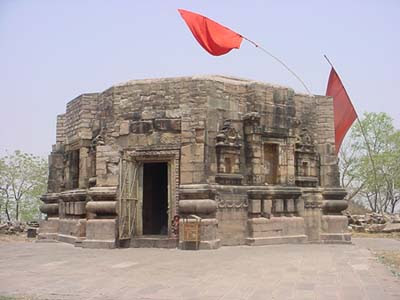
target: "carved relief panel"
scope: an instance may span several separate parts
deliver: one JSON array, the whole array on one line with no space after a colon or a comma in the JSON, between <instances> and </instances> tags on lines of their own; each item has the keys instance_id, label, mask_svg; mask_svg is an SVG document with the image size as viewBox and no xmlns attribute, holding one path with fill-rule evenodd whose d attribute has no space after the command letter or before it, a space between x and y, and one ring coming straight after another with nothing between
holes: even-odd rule
<instances>
[{"instance_id":1,"label":"carved relief panel","mask_svg":"<svg viewBox=\"0 0 400 300\"><path fill-rule=\"evenodd\" d=\"M218 173L216 177L216 181L222 184L240 184L242 177L239 173L240 173L240 151L241 147L240 140L240 136L236 129L234 128L229 120L226 120L223 127L218 134L216 138L217 169Z\"/></svg>"},{"instance_id":2,"label":"carved relief panel","mask_svg":"<svg viewBox=\"0 0 400 300\"><path fill-rule=\"evenodd\" d=\"M277 184L278 182L278 178L279 156L279 145L277 144L265 143L263 148L264 152L264 161L263 161L265 177L265 183L270 184Z\"/></svg>"},{"instance_id":3,"label":"carved relief panel","mask_svg":"<svg viewBox=\"0 0 400 300\"><path fill-rule=\"evenodd\" d=\"M317 185L318 181L318 176L319 160L317 152L315 150L315 145L313 140L311 136L306 129L302 129L301 133L297 137L296 145L295 150L295 161L296 181L296 185L300 186L313 187Z\"/></svg>"}]
</instances>

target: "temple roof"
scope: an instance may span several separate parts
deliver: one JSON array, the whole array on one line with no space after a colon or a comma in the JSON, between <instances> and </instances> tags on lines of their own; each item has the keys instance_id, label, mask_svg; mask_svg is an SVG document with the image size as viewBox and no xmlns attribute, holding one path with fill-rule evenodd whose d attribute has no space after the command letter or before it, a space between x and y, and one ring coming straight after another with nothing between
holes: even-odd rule
<instances>
[{"instance_id":1,"label":"temple roof","mask_svg":"<svg viewBox=\"0 0 400 300\"><path fill-rule=\"evenodd\" d=\"M270 87L289 89L293 89L289 87L277 85L255 80L231 76L223 75L194 75L192 76L173 77L159 78L145 79L131 80L114 85L113 87L118 87L131 85L145 83L153 83L169 81L183 81L202 80L206 80L226 83L238 85L261 84Z\"/></svg>"}]
</instances>

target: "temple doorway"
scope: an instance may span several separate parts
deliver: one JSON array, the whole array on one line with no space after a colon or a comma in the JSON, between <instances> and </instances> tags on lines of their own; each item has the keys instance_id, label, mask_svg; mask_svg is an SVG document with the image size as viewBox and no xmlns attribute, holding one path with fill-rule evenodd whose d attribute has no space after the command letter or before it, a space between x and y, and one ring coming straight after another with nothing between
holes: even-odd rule
<instances>
[{"instance_id":1,"label":"temple doorway","mask_svg":"<svg viewBox=\"0 0 400 300\"><path fill-rule=\"evenodd\" d=\"M155 163L144 163L143 168L143 205L142 209L143 231L144 235L168 235L168 163L164 162L157 162Z\"/></svg>"}]
</instances>

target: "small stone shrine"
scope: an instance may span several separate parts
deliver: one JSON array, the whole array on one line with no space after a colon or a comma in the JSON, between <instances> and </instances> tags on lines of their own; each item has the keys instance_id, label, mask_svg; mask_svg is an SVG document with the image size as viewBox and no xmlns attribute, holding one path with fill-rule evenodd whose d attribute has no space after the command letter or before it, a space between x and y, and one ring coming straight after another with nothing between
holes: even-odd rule
<instances>
[{"instance_id":1,"label":"small stone shrine","mask_svg":"<svg viewBox=\"0 0 400 300\"><path fill-rule=\"evenodd\" d=\"M222 76L196 76L192 77L136 80L114 86L100 93L83 94L68 103L64 114L58 116L56 142L49 157L48 191L42 198L41 211L48 216L40 225L39 238L73 243L77 246L96 248L133 247L184 247L184 223L198 222L198 244L200 249L213 249L226 245L260 245L315 242L326 243L350 243L350 235L347 231L347 218L340 213L347 207L345 190L339 186L339 176L334 141L333 102L331 97L297 94L290 88L274 86L260 82Z\"/></svg>"}]
</instances>

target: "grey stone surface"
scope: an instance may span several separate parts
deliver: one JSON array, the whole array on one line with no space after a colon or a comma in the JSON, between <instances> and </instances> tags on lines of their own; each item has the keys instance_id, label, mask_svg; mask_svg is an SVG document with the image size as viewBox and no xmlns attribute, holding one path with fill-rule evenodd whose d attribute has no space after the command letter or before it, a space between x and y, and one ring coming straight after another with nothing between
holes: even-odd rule
<instances>
[{"instance_id":1,"label":"grey stone surface","mask_svg":"<svg viewBox=\"0 0 400 300\"><path fill-rule=\"evenodd\" d=\"M375 245L383 242L364 239L360 244L356 239L356 245L320 245L314 244L249 247L245 246L227 247L209 251L181 251L174 249L119 249L113 250L77 248L67 244L57 243L4 243L0 245L0 295L32 295L42 299L127 299L131 300L140 299L244 299L248 300L265 299L366 299L392 300L400 298L400 283L367 249L360 246L364 241ZM386 240L388 245L393 242Z\"/></svg>"}]
</instances>

